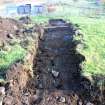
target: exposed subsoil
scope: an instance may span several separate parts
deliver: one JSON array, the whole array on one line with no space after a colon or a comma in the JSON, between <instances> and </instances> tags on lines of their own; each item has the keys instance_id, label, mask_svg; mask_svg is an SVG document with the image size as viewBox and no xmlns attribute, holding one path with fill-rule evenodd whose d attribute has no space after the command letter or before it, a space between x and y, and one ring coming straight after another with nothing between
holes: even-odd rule
<instances>
[{"instance_id":1,"label":"exposed subsoil","mask_svg":"<svg viewBox=\"0 0 105 105\"><path fill-rule=\"evenodd\" d=\"M100 96L98 95L102 95L98 88L96 88L92 85L90 80L82 76L81 75L81 71L82 69L80 65L85 59L85 57L76 51L77 41L75 41L73 37L75 33L75 29L73 24L69 23L64 22L66 21L60 20L50 20L48 25L43 27L41 26L37 27L35 26L33 27L28 30L24 29L24 27L20 25L17 29L13 29L13 33L19 37L21 38L20 34L25 36L27 32L27 35L33 34L34 36L35 42L34 49L30 50L28 56L27 54L29 65L33 64L33 76L28 72L30 72L28 68L24 68L25 63L23 62L17 62L10 67L5 76L8 82L5 86L6 91L5 95L3 99L3 105L103 105L104 99ZM9 27L11 29L7 32L12 33L11 28L13 25ZM2 39L2 36L1 39L3 40L6 38ZM3 30L5 30L4 27Z\"/></svg>"}]
</instances>

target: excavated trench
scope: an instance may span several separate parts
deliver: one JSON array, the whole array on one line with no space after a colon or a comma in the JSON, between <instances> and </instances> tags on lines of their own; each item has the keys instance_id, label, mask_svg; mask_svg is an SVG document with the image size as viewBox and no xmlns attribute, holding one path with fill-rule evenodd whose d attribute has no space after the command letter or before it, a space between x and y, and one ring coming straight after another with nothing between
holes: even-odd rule
<instances>
[{"instance_id":1,"label":"excavated trench","mask_svg":"<svg viewBox=\"0 0 105 105\"><path fill-rule=\"evenodd\" d=\"M37 38L35 40L35 47L32 51L31 50L27 56L28 60L28 65L34 64L33 65L33 77L30 77L30 75L28 71L28 68L24 69L24 65L21 62L13 65L10 70L7 71L6 77L9 82L8 86L6 86L6 94L3 101L3 105L102 105L99 103L100 101L98 96L99 92L98 90L97 93L95 89L91 87L91 81L81 75L81 71L82 69L80 65L85 59L85 57L75 50L78 44L78 42L74 40L75 30L76 32L74 25L70 23L66 23L64 20L60 19L53 19L49 21L49 24L42 26L36 26L28 30L29 31L29 37L34 31L33 36L34 34L33 38ZM34 33L38 33L38 37L36 34ZM94 103L96 104L91 104L90 102ZM90 95L93 94L93 96Z\"/></svg>"},{"instance_id":2,"label":"excavated trench","mask_svg":"<svg viewBox=\"0 0 105 105\"><path fill-rule=\"evenodd\" d=\"M80 65L84 60L85 62L85 57L78 52L77 52L76 48L78 44L78 41L74 40L75 33L76 29L74 25L71 23L66 23L64 20L60 19L54 19L50 20L49 19L49 24L45 26L39 28L39 36L40 34L37 53L34 59L33 65L34 79L30 83L32 82L31 88L35 89L36 96L31 100L31 105L79 105L104 105L104 95L102 95L100 89L95 86L90 79L81 75L82 69ZM36 99L37 96L41 98Z\"/></svg>"},{"instance_id":3,"label":"excavated trench","mask_svg":"<svg viewBox=\"0 0 105 105\"><path fill-rule=\"evenodd\" d=\"M37 54L37 58L35 58L35 62L36 62L34 66L35 73L37 73L38 79L36 79L36 83L37 83L36 87L39 89L53 89L68 90L75 89L79 87L80 77L81 72L80 63L85 60L84 56L76 52L76 44L74 40L73 39L74 32L70 24L62 23L60 23L61 21L58 24L56 21L56 24L51 24L51 26L46 28L43 37L41 41L40 39L38 52Z\"/></svg>"},{"instance_id":4,"label":"excavated trench","mask_svg":"<svg viewBox=\"0 0 105 105\"><path fill-rule=\"evenodd\" d=\"M62 23L62 20L50 20L48 26L43 27L44 31L43 35L39 34L41 35L39 42L38 50L33 63L34 63L33 69L34 73L34 79L32 83L31 88L33 87L34 88L40 93L42 100L42 101L37 104L41 105L70 105L77 105L77 103L73 104L74 103L70 104L69 102L64 104L65 103L59 104L57 103L55 104L54 100L52 98L52 102L48 102L48 101L46 98L50 97L51 98L54 94L56 97L61 96L59 97L66 95L65 97L69 97L70 99L70 93L71 95L73 91L76 94L83 92L83 86L81 83L81 82L83 78L81 76L81 69L80 65L85 59L85 57L76 51L77 42L73 39L75 32L73 25L64 21ZM36 101L34 101L30 104L34 105ZM74 99L76 103L77 101L78 99L79 101L79 98L75 99ZM75 96L76 95L72 96L75 97Z\"/></svg>"}]
</instances>

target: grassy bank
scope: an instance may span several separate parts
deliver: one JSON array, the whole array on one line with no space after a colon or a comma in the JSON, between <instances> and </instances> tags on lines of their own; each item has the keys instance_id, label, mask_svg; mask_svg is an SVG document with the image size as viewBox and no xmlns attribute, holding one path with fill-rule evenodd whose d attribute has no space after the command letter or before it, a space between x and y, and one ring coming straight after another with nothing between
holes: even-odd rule
<instances>
[{"instance_id":1,"label":"grassy bank","mask_svg":"<svg viewBox=\"0 0 105 105\"><path fill-rule=\"evenodd\" d=\"M82 72L91 74L96 75L105 75L105 68L104 70L105 66L105 46L104 48L105 44L105 33L104 28L105 20L101 19L85 18L80 18L76 17L78 18L71 18L71 20L74 24L75 23L79 24L84 34L84 38L85 42L84 40L85 45L86 45L84 49L80 51L84 56L85 54L86 60L84 67L84 71Z\"/></svg>"}]
</instances>

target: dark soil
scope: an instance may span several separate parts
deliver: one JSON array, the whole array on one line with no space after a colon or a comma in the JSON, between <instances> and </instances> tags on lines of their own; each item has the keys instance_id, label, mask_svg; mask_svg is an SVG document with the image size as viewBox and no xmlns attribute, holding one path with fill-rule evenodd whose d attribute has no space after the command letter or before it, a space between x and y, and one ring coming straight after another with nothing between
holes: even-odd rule
<instances>
[{"instance_id":1,"label":"dark soil","mask_svg":"<svg viewBox=\"0 0 105 105\"><path fill-rule=\"evenodd\" d=\"M79 65L81 62L85 60L85 59L83 56L76 52L76 46L74 41L73 40L73 32L70 31L70 27L66 27L65 29L64 27L62 28L48 29L44 34L44 41L40 41L39 44L39 51L37 55L37 58L35 58L36 62L35 67L35 72L37 72L39 77L38 76L39 82L38 80L38 85L42 85L42 87L38 86L37 86L40 90L40 88L45 89L56 89L65 90L69 90L77 88L79 84L78 84L80 80L80 75L81 69ZM53 76L52 71L55 71L59 73L60 74L56 77Z\"/></svg>"}]
</instances>

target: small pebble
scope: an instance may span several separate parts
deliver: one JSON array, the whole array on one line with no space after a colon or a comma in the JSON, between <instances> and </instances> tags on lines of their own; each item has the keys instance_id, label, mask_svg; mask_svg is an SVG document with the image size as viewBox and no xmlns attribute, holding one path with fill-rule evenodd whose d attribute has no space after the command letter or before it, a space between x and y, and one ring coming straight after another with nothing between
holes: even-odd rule
<instances>
[{"instance_id":1,"label":"small pebble","mask_svg":"<svg viewBox=\"0 0 105 105\"><path fill-rule=\"evenodd\" d=\"M59 76L59 72L52 70L52 72L53 76L57 78Z\"/></svg>"},{"instance_id":2,"label":"small pebble","mask_svg":"<svg viewBox=\"0 0 105 105\"><path fill-rule=\"evenodd\" d=\"M83 105L81 101L77 104L82 105Z\"/></svg>"},{"instance_id":3,"label":"small pebble","mask_svg":"<svg viewBox=\"0 0 105 105\"><path fill-rule=\"evenodd\" d=\"M66 102L66 98L61 96L60 98L59 96L59 102L65 103Z\"/></svg>"},{"instance_id":4,"label":"small pebble","mask_svg":"<svg viewBox=\"0 0 105 105\"><path fill-rule=\"evenodd\" d=\"M14 37L13 34L7 34L7 37L11 39L15 38Z\"/></svg>"},{"instance_id":5,"label":"small pebble","mask_svg":"<svg viewBox=\"0 0 105 105\"><path fill-rule=\"evenodd\" d=\"M43 86L40 82L39 87L40 88L41 88L42 90Z\"/></svg>"},{"instance_id":6,"label":"small pebble","mask_svg":"<svg viewBox=\"0 0 105 105\"><path fill-rule=\"evenodd\" d=\"M29 96L29 93L26 93L23 95L28 96Z\"/></svg>"},{"instance_id":7,"label":"small pebble","mask_svg":"<svg viewBox=\"0 0 105 105\"><path fill-rule=\"evenodd\" d=\"M5 88L4 87L0 87L0 96L5 95Z\"/></svg>"}]
</instances>

